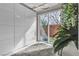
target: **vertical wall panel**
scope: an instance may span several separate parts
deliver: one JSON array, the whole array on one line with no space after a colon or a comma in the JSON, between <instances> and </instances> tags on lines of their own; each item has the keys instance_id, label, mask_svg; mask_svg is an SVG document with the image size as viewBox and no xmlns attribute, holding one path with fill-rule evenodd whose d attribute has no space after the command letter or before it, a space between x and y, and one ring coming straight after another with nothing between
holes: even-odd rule
<instances>
[{"instance_id":1,"label":"vertical wall panel","mask_svg":"<svg viewBox=\"0 0 79 59\"><path fill-rule=\"evenodd\" d=\"M14 29L13 24L13 4L0 4L0 55L6 54L7 53L11 51L14 47L14 41L13 43L14 39L13 41L14 37L13 32L14 32L13 27Z\"/></svg>"}]
</instances>

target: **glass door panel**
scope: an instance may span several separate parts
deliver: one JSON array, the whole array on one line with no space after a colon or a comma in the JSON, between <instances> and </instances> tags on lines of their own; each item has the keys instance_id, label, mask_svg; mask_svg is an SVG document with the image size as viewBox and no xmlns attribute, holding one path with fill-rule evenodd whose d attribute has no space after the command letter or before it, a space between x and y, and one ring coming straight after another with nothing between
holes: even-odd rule
<instances>
[{"instance_id":1,"label":"glass door panel","mask_svg":"<svg viewBox=\"0 0 79 59\"><path fill-rule=\"evenodd\" d=\"M48 42L48 14L42 14L44 15L40 15L40 41Z\"/></svg>"}]
</instances>

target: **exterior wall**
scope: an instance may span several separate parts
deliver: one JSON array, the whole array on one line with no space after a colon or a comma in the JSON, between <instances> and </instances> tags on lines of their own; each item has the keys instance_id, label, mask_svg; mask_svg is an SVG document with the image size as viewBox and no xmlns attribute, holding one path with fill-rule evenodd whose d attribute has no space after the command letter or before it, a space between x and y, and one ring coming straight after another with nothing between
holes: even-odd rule
<instances>
[{"instance_id":1,"label":"exterior wall","mask_svg":"<svg viewBox=\"0 0 79 59\"><path fill-rule=\"evenodd\" d=\"M53 37L59 30L60 25L56 24L58 25L49 25L49 27L50 29L49 28L50 36L51 37ZM45 29L45 30L48 35L48 27L46 28Z\"/></svg>"},{"instance_id":2,"label":"exterior wall","mask_svg":"<svg viewBox=\"0 0 79 59\"><path fill-rule=\"evenodd\" d=\"M59 30L60 25L50 25L50 37L53 37Z\"/></svg>"}]
</instances>

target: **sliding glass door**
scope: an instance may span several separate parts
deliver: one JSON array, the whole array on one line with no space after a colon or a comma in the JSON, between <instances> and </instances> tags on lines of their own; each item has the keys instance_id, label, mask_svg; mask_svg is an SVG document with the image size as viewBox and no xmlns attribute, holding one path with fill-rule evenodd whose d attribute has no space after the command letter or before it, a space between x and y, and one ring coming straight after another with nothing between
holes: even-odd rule
<instances>
[{"instance_id":1,"label":"sliding glass door","mask_svg":"<svg viewBox=\"0 0 79 59\"><path fill-rule=\"evenodd\" d=\"M54 11L43 14L40 14L39 17L40 26L39 24L40 30L40 36L39 34L40 38L39 41L51 43L53 43L53 42L55 39L55 37L54 37L57 33L59 29L61 23L60 20L60 14L61 10L54 10Z\"/></svg>"}]
</instances>

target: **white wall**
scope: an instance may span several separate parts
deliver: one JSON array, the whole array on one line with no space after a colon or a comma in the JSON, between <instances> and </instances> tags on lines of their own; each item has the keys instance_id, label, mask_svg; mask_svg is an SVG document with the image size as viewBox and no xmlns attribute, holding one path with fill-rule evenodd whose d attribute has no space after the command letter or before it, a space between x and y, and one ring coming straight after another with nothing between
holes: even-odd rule
<instances>
[{"instance_id":1,"label":"white wall","mask_svg":"<svg viewBox=\"0 0 79 59\"><path fill-rule=\"evenodd\" d=\"M22 44L17 47L19 48L26 44L26 42L24 45L25 38L26 40L25 35L26 33L32 25L35 20L35 13L30 10L29 9L22 6L18 4L16 4L15 7L15 36L16 42L15 40L15 45ZM30 32L30 34L31 34L31 33Z\"/></svg>"},{"instance_id":2,"label":"white wall","mask_svg":"<svg viewBox=\"0 0 79 59\"><path fill-rule=\"evenodd\" d=\"M13 28L14 30L13 25L13 4L0 4L0 55L8 52L12 49L14 48L14 43L13 40L14 42L13 38L14 40L14 36L13 33L14 32Z\"/></svg>"},{"instance_id":3,"label":"white wall","mask_svg":"<svg viewBox=\"0 0 79 59\"><path fill-rule=\"evenodd\" d=\"M79 48L79 2L78 4L78 50Z\"/></svg>"},{"instance_id":4,"label":"white wall","mask_svg":"<svg viewBox=\"0 0 79 59\"><path fill-rule=\"evenodd\" d=\"M6 3L8 4L0 4L0 55L6 54L7 53L15 49L16 47L16 49L19 48L20 48L26 45L25 39L26 41L25 35L28 30L31 26L32 24L35 20L35 13L30 10L29 9L24 7L19 4L10 4Z\"/></svg>"}]
</instances>

